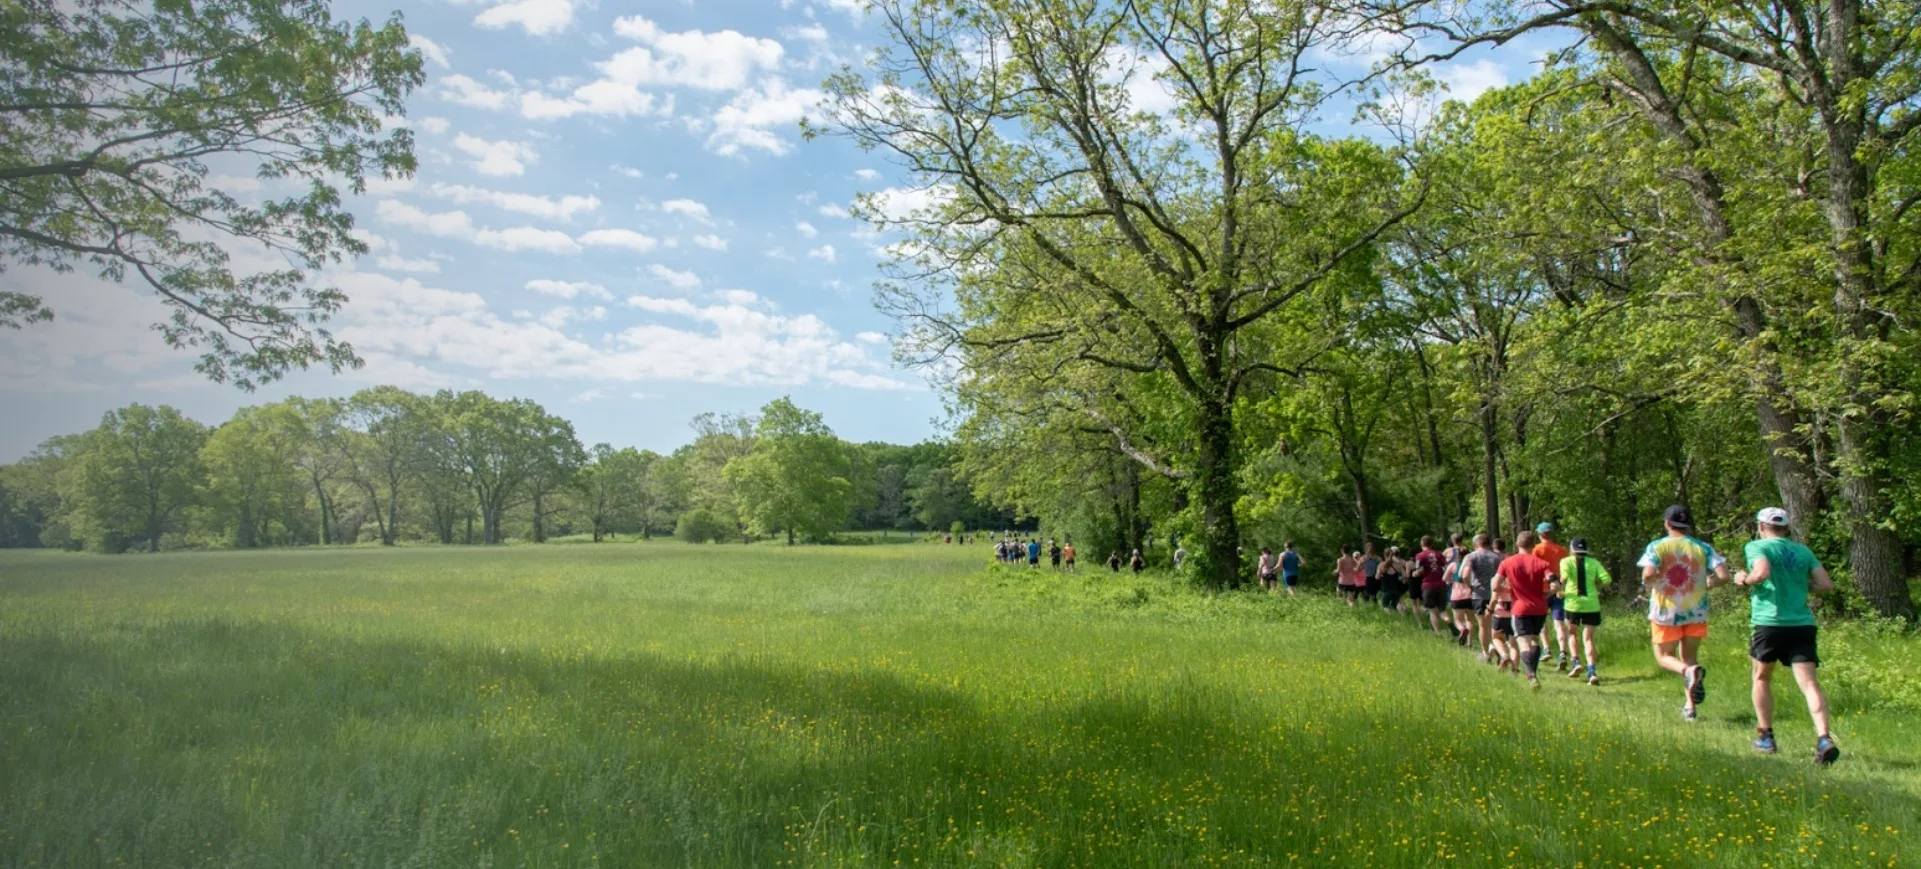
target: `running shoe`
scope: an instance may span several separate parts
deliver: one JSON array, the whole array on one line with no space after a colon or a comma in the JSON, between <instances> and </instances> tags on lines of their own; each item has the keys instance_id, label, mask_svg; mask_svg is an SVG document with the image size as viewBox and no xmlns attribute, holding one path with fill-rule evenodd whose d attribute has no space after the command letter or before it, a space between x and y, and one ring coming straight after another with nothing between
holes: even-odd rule
<instances>
[{"instance_id":1,"label":"running shoe","mask_svg":"<svg viewBox=\"0 0 1921 869\"><path fill-rule=\"evenodd\" d=\"M1582 677L1584 670L1577 661L1569 670L1567 675L1571 679L1578 679Z\"/></svg>"},{"instance_id":2,"label":"running shoe","mask_svg":"<svg viewBox=\"0 0 1921 869\"><path fill-rule=\"evenodd\" d=\"M1589 673L1587 677L1587 684L1591 686L1597 686L1601 683L1596 673Z\"/></svg>"},{"instance_id":3,"label":"running shoe","mask_svg":"<svg viewBox=\"0 0 1921 869\"><path fill-rule=\"evenodd\" d=\"M1528 687L1533 691L1538 691L1542 689L1542 684L1538 678L1530 676L1528 679Z\"/></svg>"},{"instance_id":4,"label":"running shoe","mask_svg":"<svg viewBox=\"0 0 1921 869\"><path fill-rule=\"evenodd\" d=\"M1684 706L1681 712L1683 720L1690 722L1694 722L1698 720L1698 715L1697 711L1694 707Z\"/></svg>"},{"instance_id":5,"label":"running shoe","mask_svg":"<svg viewBox=\"0 0 1921 869\"><path fill-rule=\"evenodd\" d=\"M1776 742L1772 733L1766 733L1759 736L1751 742L1752 748L1759 753L1772 755L1776 753L1778 748Z\"/></svg>"},{"instance_id":6,"label":"running shoe","mask_svg":"<svg viewBox=\"0 0 1921 869\"><path fill-rule=\"evenodd\" d=\"M1706 696L1705 679L1705 666L1697 664L1690 668L1686 677L1688 693L1692 703L1697 705L1704 702Z\"/></svg>"},{"instance_id":7,"label":"running shoe","mask_svg":"<svg viewBox=\"0 0 1921 869\"><path fill-rule=\"evenodd\" d=\"M1840 757L1841 751L1830 735L1823 735L1817 741L1815 749L1815 761L1817 765L1830 765Z\"/></svg>"}]
</instances>

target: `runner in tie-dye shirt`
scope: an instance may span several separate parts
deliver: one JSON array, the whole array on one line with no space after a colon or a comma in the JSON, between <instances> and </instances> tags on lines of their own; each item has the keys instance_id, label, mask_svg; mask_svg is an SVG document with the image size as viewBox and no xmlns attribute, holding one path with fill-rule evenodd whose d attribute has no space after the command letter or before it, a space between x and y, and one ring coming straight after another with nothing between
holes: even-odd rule
<instances>
[{"instance_id":1,"label":"runner in tie-dye shirt","mask_svg":"<svg viewBox=\"0 0 1921 869\"><path fill-rule=\"evenodd\" d=\"M1682 716L1691 722L1697 718L1696 706L1705 699L1705 667L1698 663L1698 646L1707 637L1708 613L1708 588L1730 581L1725 559L1709 545L1691 536L1692 522L1687 508L1677 505L1667 509L1664 520L1668 535L1650 543L1639 561L1647 593L1655 656L1660 667L1683 676L1685 697Z\"/></svg>"}]
</instances>

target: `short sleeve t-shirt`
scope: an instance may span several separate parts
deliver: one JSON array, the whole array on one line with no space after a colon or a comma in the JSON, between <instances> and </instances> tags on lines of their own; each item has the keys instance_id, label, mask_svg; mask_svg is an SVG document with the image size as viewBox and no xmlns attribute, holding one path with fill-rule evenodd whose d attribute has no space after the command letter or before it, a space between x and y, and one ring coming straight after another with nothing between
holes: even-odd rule
<instances>
[{"instance_id":1,"label":"short sleeve t-shirt","mask_svg":"<svg viewBox=\"0 0 1921 869\"><path fill-rule=\"evenodd\" d=\"M1423 588L1442 587L1445 583L1445 575L1446 558L1443 553L1432 550L1424 550L1416 555L1415 564Z\"/></svg>"},{"instance_id":2,"label":"short sleeve t-shirt","mask_svg":"<svg viewBox=\"0 0 1921 869\"><path fill-rule=\"evenodd\" d=\"M1380 565L1382 564L1382 559L1376 556L1369 555L1364 558L1362 564L1365 577L1372 579L1377 577Z\"/></svg>"},{"instance_id":3,"label":"short sleeve t-shirt","mask_svg":"<svg viewBox=\"0 0 1921 869\"><path fill-rule=\"evenodd\" d=\"M1557 578L1559 566L1570 554L1569 550L1562 546L1551 541L1543 541L1535 546L1532 550L1532 554L1548 564L1551 572L1556 572Z\"/></svg>"},{"instance_id":4,"label":"short sleeve t-shirt","mask_svg":"<svg viewBox=\"0 0 1921 869\"><path fill-rule=\"evenodd\" d=\"M1559 567L1559 575L1563 584L1564 607L1567 612L1580 613L1600 613L1600 589L1611 583L1611 577L1599 561L1591 557L1570 555L1562 560Z\"/></svg>"},{"instance_id":5,"label":"short sleeve t-shirt","mask_svg":"<svg viewBox=\"0 0 1921 869\"><path fill-rule=\"evenodd\" d=\"M1503 559L1501 555L1491 550L1477 550L1464 557L1463 563L1468 571L1473 598L1486 599L1491 596L1490 582L1498 571Z\"/></svg>"},{"instance_id":6,"label":"short sleeve t-shirt","mask_svg":"<svg viewBox=\"0 0 1921 869\"><path fill-rule=\"evenodd\" d=\"M1672 626L1707 623L1709 614L1707 579L1710 573L1725 564L1725 559L1706 543L1689 536L1666 536L1650 542L1636 565L1656 568L1656 575L1649 593L1649 620L1657 625Z\"/></svg>"},{"instance_id":7,"label":"short sleeve t-shirt","mask_svg":"<svg viewBox=\"0 0 1921 869\"><path fill-rule=\"evenodd\" d=\"M1282 572L1286 575L1298 575L1300 567L1300 556L1296 553L1290 550L1284 552L1280 557L1280 561Z\"/></svg>"},{"instance_id":8,"label":"short sleeve t-shirt","mask_svg":"<svg viewBox=\"0 0 1921 869\"><path fill-rule=\"evenodd\" d=\"M1554 571L1546 561L1530 553L1512 555L1501 562L1498 571L1499 575L1505 578L1513 596L1513 614L1519 616L1539 616L1548 614L1547 584Z\"/></svg>"},{"instance_id":9,"label":"short sleeve t-shirt","mask_svg":"<svg viewBox=\"0 0 1921 869\"><path fill-rule=\"evenodd\" d=\"M1270 575L1275 572L1277 561L1276 557L1270 553L1264 553L1259 557L1257 570L1262 576Z\"/></svg>"},{"instance_id":10,"label":"short sleeve t-shirt","mask_svg":"<svg viewBox=\"0 0 1921 869\"><path fill-rule=\"evenodd\" d=\"M1811 574L1818 561L1809 548L1789 538L1759 538L1745 545L1744 554L1751 571L1759 559L1766 559L1769 566L1769 577L1761 583L1750 587L1751 623L1758 626L1811 626L1816 623L1807 603Z\"/></svg>"}]
</instances>

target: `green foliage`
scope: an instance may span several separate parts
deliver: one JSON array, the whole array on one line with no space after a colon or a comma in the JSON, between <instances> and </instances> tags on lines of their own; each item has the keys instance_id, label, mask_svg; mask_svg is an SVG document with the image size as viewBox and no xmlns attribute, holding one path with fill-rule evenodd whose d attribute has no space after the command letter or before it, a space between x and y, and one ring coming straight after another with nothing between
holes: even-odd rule
<instances>
[{"instance_id":1,"label":"green foliage","mask_svg":"<svg viewBox=\"0 0 1921 869\"><path fill-rule=\"evenodd\" d=\"M204 428L172 408L135 404L106 414L100 426L86 435L69 480L74 534L98 551L117 552L140 545L152 552L160 550L163 534L178 530L205 474L199 453L208 435Z\"/></svg>"},{"instance_id":2,"label":"green foliage","mask_svg":"<svg viewBox=\"0 0 1921 869\"><path fill-rule=\"evenodd\" d=\"M674 526L674 535L676 539L688 543L725 542L731 539L735 530L732 524L706 508L696 508L680 515Z\"/></svg>"},{"instance_id":3,"label":"green foliage","mask_svg":"<svg viewBox=\"0 0 1921 869\"><path fill-rule=\"evenodd\" d=\"M403 115L406 98L426 77L397 15L383 25L333 21L326 0L208 0L144 4L97 0L69 4L8 0L0 5L0 95L7 121L0 128L0 258L67 271L83 266L112 281L134 276L169 308L170 317L155 326L169 345L196 348L203 375L249 388L318 362L337 371L360 364L351 347L321 327L346 300L338 290L313 283L309 273L366 251L341 203L339 184L361 193L368 178L410 177L416 165L409 129L382 130L385 117ZM51 318L56 306L30 294L0 293L0 325L14 327ZM237 161L267 186L260 202L245 202L208 170ZM236 267L234 254L244 249L288 259L288 268L250 272Z\"/></svg>"},{"instance_id":4,"label":"green foliage","mask_svg":"<svg viewBox=\"0 0 1921 869\"><path fill-rule=\"evenodd\" d=\"M822 420L820 414L799 408L785 397L766 404L755 427L752 451L727 463L722 476L737 494L739 510L750 533L760 535L785 532L790 545L798 534L816 540L844 528L852 511L852 468L847 449Z\"/></svg>"}]
</instances>

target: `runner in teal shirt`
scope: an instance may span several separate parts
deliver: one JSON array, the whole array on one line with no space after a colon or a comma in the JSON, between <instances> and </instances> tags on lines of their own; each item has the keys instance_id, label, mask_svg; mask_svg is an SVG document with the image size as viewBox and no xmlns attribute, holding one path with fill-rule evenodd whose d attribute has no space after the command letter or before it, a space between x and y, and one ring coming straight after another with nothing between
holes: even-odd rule
<instances>
[{"instance_id":1,"label":"runner in teal shirt","mask_svg":"<svg viewBox=\"0 0 1921 869\"><path fill-rule=\"evenodd\" d=\"M1745 554L1749 569L1736 575L1733 582L1750 590L1752 631L1750 646L1753 676L1752 696L1757 718L1757 737L1752 743L1754 750L1771 755L1778 749L1773 730L1772 674L1777 663L1789 665L1806 702L1817 733L1815 762L1825 765L1837 760L1841 752L1831 735L1828 704L1817 677L1819 662L1816 625L1808 601L1809 591L1826 592L1834 587L1830 577L1809 548L1791 539L1788 513L1780 508L1765 508L1757 514L1757 539L1746 545Z\"/></svg>"}]
</instances>

